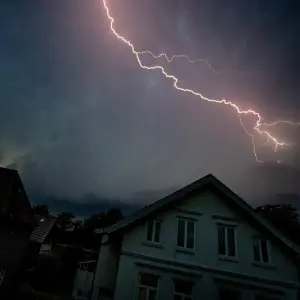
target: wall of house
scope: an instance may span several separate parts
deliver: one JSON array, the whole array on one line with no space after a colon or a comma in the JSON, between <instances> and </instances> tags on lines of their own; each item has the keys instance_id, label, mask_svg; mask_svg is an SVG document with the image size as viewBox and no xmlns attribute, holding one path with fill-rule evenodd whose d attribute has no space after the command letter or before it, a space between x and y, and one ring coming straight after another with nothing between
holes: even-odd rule
<instances>
[{"instance_id":1,"label":"wall of house","mask_svg":"<svg viewBox=\"0 0 300 300\"><path fill-rule=\"evenodd\" d=\"M147 227L145 223L137 227L132 231L125 234L122 249L123 253L136 254L153 257L165 260L185 263L191 265L200 266L212 271L222 271L242 274L253 277L277 281L298 283L298 274L297 269L293 262L284 254L274 240L272 244L272 262L271 266L265 267L254 265L253 248L253 237L259 234L258 230L252 227L234 210L229 207L219 198L210 192L206 192L186 200L181 204L169 211L157 216L158 219L163 220L162 229L162 238L161 247L146 241L146 231ZM237 225L237 261L220 259L218 255L218 247L217 224L221 222L224 224ZM195 253L184 253L176 248L177 228L177 216L192 218L196 220L196 230ZM231 219L230 221L225 221L224 218ZM215 219L216 216L223 219ZM121 264L126 264L123 260Z\"/></svg>"},{"instance_id":2,"label":"wall of house","mask_svg":"<svg viewBox=\"0 0 300 300\"><path fill-rule=\"evenodd\" d=\"M106 294L110 294L114 292L118 269L119 257L119 249L117 245L108 241L107 236L103 236L102 239L102 243L100 248L94 283L93 290L92 300L101 299L110 299L110 296L105 296ZM100 294L105 294L100 298Z\"/></svg>"},{"instance_id":3,"label":"wall of house","mask_svg":"<svg viewBox=\"0 0 300 300\"><path fill-rule=\"evenodd\" d=\"M93 281L94 276L94 272L89 272L85 270L77 270L74 282L73 295L76 299L89 299Z\"/></svg>"},{"instance_id":4,"label":"wall of house","mask_svg":"<svg viewBox=\"0 0 300 300\"><path fill-rule=\"evenodd\" d=\"M247 280L238 278L233 282L226 276L218 274L217 272L193 270L183 267L145 260L137 257L126 255L122 255L120 261L115 296L114 300L127 300L138 299L138 274L141 272L148 272L159 276L158 295L158 300L169 300L173 299L173 279L182 279L194 282L194 299L203 299L218 300L217 286L224 286L239 290L242 294L242 300L255 300L255 295L262 294L275 297L273 299L288 300L297 300L297 289L288 287L277 287L274 283L258 282L251 280Z\"/></svg>"},{"instance_id":5,"label":"wall of house","mask_svg":"<svg viewBox=\"0 0 300 300\"><path fill-rule=\"evenodd\" d=\"M24 256L25 255L29 240L29 236L27 232L23 231L16 233L10 232L9 228L4 226L1 227L0 238L1 242L0 251L0 267L4 267L6 269L5 278L6 282L11 280L11 279L17 271Z\"/></svg>"},{"instance_id":6,"label":"wall of house","mask_svg":"<svg viewBox=\"0 0 300 300\"><path fill-rule=\"evenodd\" d=\"M48 241L41 244L40 252L50 252L52 249L52 245L51 241Z\"/></svg>"}]
</instances>

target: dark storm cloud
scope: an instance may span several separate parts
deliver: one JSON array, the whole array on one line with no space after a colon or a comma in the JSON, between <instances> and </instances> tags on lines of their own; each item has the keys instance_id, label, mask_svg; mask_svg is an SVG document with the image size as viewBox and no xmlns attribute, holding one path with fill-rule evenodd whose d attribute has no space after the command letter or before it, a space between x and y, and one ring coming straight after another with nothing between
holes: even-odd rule
<instances>
[{"instance_id":1,"label":"dark storm cloud","mask_svg":"<svg viewBox=\"0 0 300 300\"><path fill-rule=\"evenodd\" d=\"M268 166L255 166L250 140L238 123L238 119L232 110L201 102L189 95L177 93L161 75L140 70L128 48L111 35L100 1L67 0L55 2L33 0L24 2L0 0L0 75L1 81L0 158L3 165L15 165L19 170L31 194L42 194L80 198L91 193L111 198L128 198L146 191L162 191L180 187L208 173L213 173L236 191L250 198L276 192ZM177 53L185 52L194 57L208 58L216 68L225 71L216 76L204 65L187 65L180 61L174 65L174 71L181 76L183 85L201 90L209 96L231 98L244 104L261 108L267 117L300 118L298 96L299 88L297 84L299 61L299 23L294 13L296 9L288 5L288 1L267 1L264 7L259 0L224 6L222 1L165 1L110 1L118 26L141 49L151 48L156 54L162 51ZM294 150L287 151L287 162L296 168L300 157ZM253 193L253 185L259 173L264 174L260 180L259 195ZM288 166L285 172L279 168L277 174L294 174ZM284 192L292 192L292 188L281 187ZM296 140L299 132L290 138Z\"/></svg>"}]
</instances>

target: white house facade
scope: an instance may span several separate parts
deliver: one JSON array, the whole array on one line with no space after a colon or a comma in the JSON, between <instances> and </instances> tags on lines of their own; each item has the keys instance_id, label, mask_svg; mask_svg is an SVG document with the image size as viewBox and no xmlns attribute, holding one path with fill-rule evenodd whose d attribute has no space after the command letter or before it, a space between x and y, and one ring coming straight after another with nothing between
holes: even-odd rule
<instances>
[{"instance_id":1,"label":"white house facade","mask_svg":"<svg viewBox=\"0 0 300 300\"><path fill-rule=\"evenodd\" d=\"M264 220L255 214L250 206L226 187L211 174L158 201L103 231L101 235L102 241L95 275L91 300L104 299L127 300L190 300L194 299L225 300L297 300L299 285L298 248L283 237Z\"/></svg>"}]
</instances>

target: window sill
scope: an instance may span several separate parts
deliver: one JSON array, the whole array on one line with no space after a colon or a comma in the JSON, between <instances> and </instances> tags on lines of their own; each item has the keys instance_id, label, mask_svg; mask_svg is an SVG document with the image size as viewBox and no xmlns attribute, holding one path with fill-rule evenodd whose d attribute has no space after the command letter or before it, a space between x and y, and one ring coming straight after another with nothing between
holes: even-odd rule
<instances>
[{"instance_id":1,"label":"window sill","mask_svg":"<svg viewBox=\"0 0 300 300\"><path fill-rule=\"evenodd\" d=\"M161 249L165 247L162 245L163 244L147 241L146 241L141 244L144 246L145 246L157 248Z\"/></svg>"},{"instance_id":2,"label":"window sill","mask_svg":"<svg viewBox=\"0 0 300 300\"><path fill-rule=\"evenodd\" d=\"M254 262L251 264L255 267L263 268L266 269L275 270L276 268L276 267L270 264L255 262Z\"/></svg>"},{"instance_id":3,"label":"window sill","mask_svg":"<svg viewBox=\"0 0 300 300\"><path fill-rule=\"evenodd\" d=\"M223 256L219 255L219 260L224 261L232 262L237 263L238 263L238 261L237 257Z\"/></svg>"},{"instance_id":4,"label":"window sill","mask_svg":"<svg viewBox=\"0 0 300 300\"><path fill-rule=\"evenodd\" d=\"M190 249L178 247L176 247L176 252L187 254L193 254L191 255L195 254L195 253L194 249Z\"/></svg>"}]
</instances>

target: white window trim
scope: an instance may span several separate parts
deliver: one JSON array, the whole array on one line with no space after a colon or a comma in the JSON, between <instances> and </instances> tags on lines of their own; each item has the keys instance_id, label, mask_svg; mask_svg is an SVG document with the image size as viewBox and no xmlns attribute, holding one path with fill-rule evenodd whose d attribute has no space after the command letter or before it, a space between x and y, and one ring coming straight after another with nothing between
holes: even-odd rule
<instances>
[{"instance_id":1,"label":"white window trim","mask_svg":"<svg viewBox=\"0 0 300 300\"><path fill-rule=\"evenodd\" d=\"M177 227L176 244L177 248L182 249L184 249L190 251L195 251L196 243L196 222L195 220L182 217L178 217L180 218L177 218ZM193 248L187 248L187 243L188 229L187 223L189 222L193 222L194 226L194 234L193 241L194 239ZM177 244L178 240L177 240L179 228L179 221L184 221L185 223L184 240L184 246L178 246Z\"/></svg>"},{"instance_id":2,"label":"white window trim","mask_svg":"<svg viewBox=\"0 0 300 300\"><path fill-rule=\"evenodd\" d=\"M152 220L153 223L152 224L153 228L152 226L152 233L151 240L148 240L148 233L150 222L147 222L146 231L146 239L147 243L161 244L162 240L162 221L160 220ZM157 243L155 240L155 234L156 224L159 223L160 223L161 227L160 226L159 240Z\"/></svg>"},{"instance_id":3,"label":"white window trim","mask_svg":"<svg viewBox=\"0 0 300 300\"><path fill-rule=\"evenodd\" d=\"M180 296L181 298L181 300L185 300L187 298L193 300L194 298L194 296L193 295L189 295L176 292L174 292L174 296Z\"/></svg>"},{"instance_id":4,"label":"white window trim","mask_svg":"<svg viewBox=\"0 0 300 300\"><path fill-rule=\"evenodd\" d=\"M255 238L254 241L254 242L258 241L259 245L259 261L257 261L256 262L255 257L252 258L254 258L254 262L258 264L267 265L271 265L271 250L272 246L271 245L271 241L266 239L259 238ZM262 251L261 241L265 241L267 245L267 248L268 262L264 262L262 256L263 258ZM254 252L253 255L254 256Z\"/></svg>"},{"instance_id":5,"label":"white window trim","mask_svg":"<svg viewBox=\"0 0 300 300\"><path fill-rule=\"evenodd\" d=\"M217 226L217 230L221 227L225 228L225 254L221 254L218 252L219 257L233 260L237 260L238 259L237 235L237 227L232 225L222 224L218 224ZM232 228L234 230L234 234L235 252L235 256L229 256L229 252L228 247L229 249L227 235L228 235L227 230L228 228ZM219 232L218 230L217 232ZM218 246L218 243L217 244Z\"/></svg>"},{"instance_id":6,"label":"white window trim","mask_svg":"<svg viewBox=\"0 0 300 300\"><path fill-rule=\"evenodd\" d=\"M5 268L1 268L0 271L0 288L2 284L2 283L6 273L6 269Z\"/></svg>"},{"instance_id":7,"label":"white window trim","mask_svg":"<svg viewBox=\"0 0 300 300\"><path fill-rule=\"evenodd\" d=\"M141 275L144 273L148 273L146 272L140 272L138 278L137 292L136 299L138 300L139 298L139 292L140 288L145 288L147 292L146 296L146 300L149 300L149 291L155 291L156 293L156 298L158 298L159 292L160 276L156 274L153 274L153 275L158 277L158 281L157 286L156 288L140 284Z\"/></svg>"}]
</instances>

